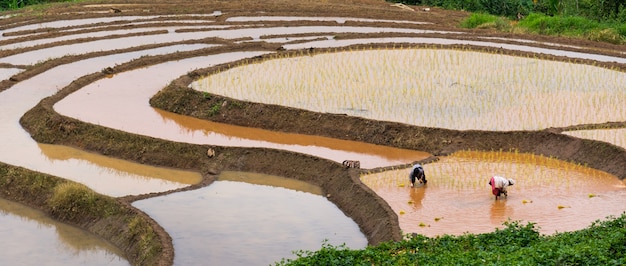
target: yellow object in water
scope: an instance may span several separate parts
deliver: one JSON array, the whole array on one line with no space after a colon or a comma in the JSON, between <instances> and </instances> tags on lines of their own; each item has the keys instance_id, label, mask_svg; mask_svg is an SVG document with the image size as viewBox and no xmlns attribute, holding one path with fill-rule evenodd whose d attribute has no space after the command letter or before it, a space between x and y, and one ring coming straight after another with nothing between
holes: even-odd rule
<instances>
[{"instance_id":1,"label":"yellow object in water","mask_svg":"<svg viewBox=\"0 0 626 266\"><path fill-rule=\"evenodd\" d=\"M589 194L588 197L591 198L598 196L594 194Z\"/></svg>"},{"instance_id":2,"label":"yellow object in water","mask_svg":"<svg viewBox=\"0 0 626 266\"><path fill-rule=\"evenodd\" d=\"M404 210L400 210L399 214L402 214L400 215L405 214L405 211Z\"/></svg>"},{"instance_id":3,"label":"yellow object in water","mask_svg":"<svg viewBox=\"0 0 626 266\"><path fill-rule=\"evenodd\" d=\"M423 223L420 223L419 225L420 227L424 227L427 225Z\"/></svg>"},{"instance_id":4,"label":"yellow object in water","mask_svg":"<svg viewBox=\"0 0 626 266\"><path fill-rule=\"evenodd\" d=\"M409 199L408 204L413 204L413 202L414 201L410 200Z\"/></svg>"},{"instance_id":5,"label":"yellow object in water","mask_svg":"<svg viewBox=\"0 0 626 266\"><path fill-rule=\"evenodd\" d=\"M405 185L406 184L403 183L399 184L399 187L404 187Z\"/></svg>"},{"instance_id":6,"label":"yellow object in water","mask_svg":"<svg viewBox=\"0 0 626 266\"><path fill-rule=\"evenodd\" d=\"M443 217L439 218L441 217L435 217L434 220L436 221L440 221L438 220L443 219Z\"/></svg>"},{"instance_id":7,"label":"yellow object in water","mask_svg":"<svg viewBox=\"0 0 626 266\"><path fill-rule=\"evenodd\" d=\"M568 206L558 205L558 209L567 208L571 208Z\"/></svg>"},{"instance_id":8,"label":"yellow object in water","mask_svg":"<svg viewBox=\"0 0 626 266\"><path fill-rule=\"evenodd\" d=\"M522 201L523 204L529 203L532 203L532 200L528 200L525 199L523 200Z\"/></svg>"}]
</instances>

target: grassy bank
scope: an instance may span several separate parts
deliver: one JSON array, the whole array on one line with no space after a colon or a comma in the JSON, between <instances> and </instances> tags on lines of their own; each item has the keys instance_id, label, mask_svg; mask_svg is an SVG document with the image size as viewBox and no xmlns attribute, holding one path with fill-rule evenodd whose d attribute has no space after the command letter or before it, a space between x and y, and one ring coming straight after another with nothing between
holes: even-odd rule
<instances>
[{"instance_id":1,"label":"grassy bank","mask_svg":"<svg viewBox=\"0 0 626 266\"><path fill-rule=\"evenodd\" d=\"M626 24L614 22L613 23L607 22L601 23L586 18L573 16L564 17L552 16L548 16L537 13L533 13L518 21L499 16L481 13L474 13L461 23L461 27L467 28L488 29L494 29L505 32L532 34L559 36L583 39L620 45L626 43Z\"/></svg>"},{"instance_id":2,"label":"grassy bank","mask_svg":"<svg viewBox=\"0 0 626 266\"><path fill-rule=\"evenodd\" d=\"M420 235L407 236L404 241L383 243L377 246L371 246L361 250L351 250L341 246L323 245L319 251L297 251L298 259L281 261L276 265L622 265L626 264L626 212L618 217L609 217L605 220L597 221L588 228L573 232L560 233L548 236L540 235L534 224L530 223L523 225L516 221L505 222L505 227L491 233L454 236L447 235L431 238Z\"/></svg>"},{"instance_id":3,"label":"grassy bank","mask_svg":"<svg viewBox=\"0 0 626 266\"><path fill-rule=\"evenodd\" d=\"M127 260L134 265L170 265L171 261L163 260L166 247L170 242L168 235L158 235L155 231L156 224L148 217L124 202L97 193L81 184L53 176L32 171L22 168L0 163L0 197L13 201L21 203L46 213L56 220L82 228L109 241L124 251Z\"/></svg>"}]
</instances>

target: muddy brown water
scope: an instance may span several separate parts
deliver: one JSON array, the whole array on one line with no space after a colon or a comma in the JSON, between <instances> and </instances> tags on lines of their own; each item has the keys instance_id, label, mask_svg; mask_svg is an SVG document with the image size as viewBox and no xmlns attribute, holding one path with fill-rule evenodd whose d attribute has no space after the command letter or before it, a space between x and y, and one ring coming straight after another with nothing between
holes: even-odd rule
<instances>
[{"instance_id":1,"label":"muddy brown water","mask_svg":"<svg viewBox=\"0 0 626 266\"><path fill-rule=\"evenodd\" d=\"M460 152L444 158L437 162L424 165L429 183L410 188L408 180L409 168L362 176L362 181L388 202L398 214L401 228L406 233L416 233L432 236L447 234L459 235L466 232L477 233L491 232L496 228L502 228L502 223L509 220L535 223L543 234L578 230L589 226L593 221L613 215L618 216L626 210L626 187L624 183L610 174L581 166L553 159L528 154L471 152ZM488 182L492 175L499 175L514 179L517 183L509 188L508 198L495 200Z\"/></svg>"},{"instance_id":2,"label":"muddy brown water","mask_svg":"<svg viewBox=\"0 0 626 266\"><path fill-rule=\"evenodd\" d=\"M97 191L106 191L110 194L115 195L127 195L148 189L147 191L165 191L190 185L200 183L201 179L201 175L196 172L152 166L134 162L113 158L61 145L55 145L38 143L37 145L41 150L42 154L53 162L61 162L65 163L64 167L79 168L89 169L89 167L98 168L102 169L100 173L109 173L112 178L91 185L91 188ZM94 183L87 180L73 180L82 183ZM85 179L93 178L97 180L98 176L86 176Z\"/></svg>"},{"instance_id":3,"label":"muddy brown water","mask_svg":"<svg viewBox=\"0 0 626 266\"><path fill-rule=\"evenodd\" d=\"M85 231L51 219L46 214L17 203L5 200L0 198L0 223L2 227L0 231L0 237L3 241L0 263L4 265L124 265L129 265L124 256L123 252L111 244Z\"/></svg>"},{"instance_id":4,"label":"muddy brown water","mask_svg":"<svg viewBox=\"0 0 626 266\"><path fill-rule=\"evenodd\" d=\"M291 150L333 160L339 162L347 159L352 160L359 160L362 168L371 168L384 167L403 164L428 158L431 154L424 152L390 147L360 142L335 139L326 137L285 133L212 122L191 117L184 116L161 110L155 109L157 113L161 115L165 122L173 122L179 126L181 130L187 131L192 135L202 134L215 136L215 141L211 141L212 145L233 146L263 146L286 150ZM216 138L221 134L224 138Z\"/></svg>"}]
</instances>

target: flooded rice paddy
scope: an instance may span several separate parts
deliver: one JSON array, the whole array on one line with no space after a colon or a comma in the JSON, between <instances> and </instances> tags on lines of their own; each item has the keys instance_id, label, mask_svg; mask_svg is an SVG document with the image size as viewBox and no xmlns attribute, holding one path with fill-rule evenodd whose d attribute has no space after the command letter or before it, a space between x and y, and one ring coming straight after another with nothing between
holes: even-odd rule
<instances>
[{"instance_id":1,"label":"flooded rice paddy","mask_svg":"<svg viewBox=\"0 0 626 266\"><path fill-rule=\"evenodd\" d=\"M607 129L587 130L583 130L569 131L563 133L569 135L576 137L595 140L607 142L626 149L626 129Z\"/></svg>"},{"instance_id":2,"label":"flooded rice paddy","mask_svg":"<svg viewBox=\"0 0 626 266\"><path fill-rule=\"evenodd\" d=\"M352 248L365 248L367 241L360 231L358 226L333 204L320 194L321 190L305 183L278 177L259 174L236 172L223 172L217 181L207 187L188 192L171 194L166 196L137 201L133 205L145 211L158 221L171 234L177 254L174 260L175 265L195 265L200 261L205 265L268 265L285 258L296 258L290 251L299 250L317 250L325 240L334 245L346 244ZM286 188L281 185L286 184Z\"/></svg>"},{"instance_id":3,"label":"flooded rice paddy","mask_svg":"<svg viewBox=\"0 0 626 266\"><path fill-rule=\"evenodd\" d=\"M311 57L286 58L257 65L243 66L208 78L217 79L224 76L241 81L253 73L255 82L265 75L277 78L276 72L309 86L279 85L268 83L240 83L232 97L253 101L265 101L261 96L274 95L280 105L305 104L297 107L435 127L505 130L513 128L542 128L613 120L624 121L624 73L594 67L463 51L405 50L335 53ZM135 49L110 55L94 55L90 58L57 66L0 92L0 131L0 161L80 182L101 193L116 197L172 190L199 182L198 174L135 164L60 146L35 143L19 125L19 118L42 99L57 92L79 77L144 56L154 56L228 45L223 43L201 43L203 39L215 37L234 42L282 42L287 50L333 47L372 43L468 44L606 61L626 62L624 58L540 48L524 45L431 38L332 39L333 35L343 33L447 33L401 26L411 24L404 21L384 27L332 26L263 27L252 23L267 21L266 17L232 16L231 21L217 22L214 17L228 14L216 11L209 15L189 15L194 19L205 18L202 25L151 27L149 22L157 22L166 16L127 16L56 21L9 28L1 31L20 35L19 31L40 30L64 32L67 36L52 38L30 32L39 40L23 41L9 34L0 38L0 49L16 51L0 58L0 63L17 66L0 69L0 75L5 80L28 66L74 54L84 54L121 49ZM508 218L536 222L546 233L580 229L592 221L624 210L626 196L623 185L615 177L579 168L535 161L501 160L472 156L451 156L425 166L429 180L428 186L410 189L406 186L407 170L401 169L363 176L363 182L370 186L398 212L402 230L430 235L491 231ZM137 201L134 205L154 218L173 237L176 265L219 264L242 265L271 263L292 255L292 249L318 249L325 238L332 244L346 243L351 248L363 248L367 242L357 225L324 197L319 189L278 177L259 176L249 173L222 173L220 180L205 188ZM192 70L235 61L268 53L268 51L223 53L164 63L114 75L86 86L55 105L55 111L84 121L133 133L182 142L226 146L265 147L295 151L333 160L360 159L364 169L403 164L429 157L426 153L324 138L272 132L217 124L181 116L151 108L148 103L150 97L172 80ZM29 245L17 249L33 248L51 250L50 254L11 256L24 250L0 250L0 255L11 264L27 264L41 262L72 264L85 262L110 265L127 264L117 251L82 232L56 228L57 234L24 218L2 215L3 222L14 224L2 239L23 239ZM330 76L306 77L296 70L328 64L331 57L353 65L372 66L357 76L343 72ZM507 200L494 201L485 182L496 173L519 180ZM503 94L507 91L519 91L528 85L546 89L524 96L545 105L511 107L511 98L520 96ZM575 109L595 109L582 118L572 114L569 109L542 109L555 95L552 91L565 91L556 98ZM317 90L326 85L335 91L290 95L285 91L296 87ZM499 66L486 73L470 73L477 56L482 64ZM418 62L426 65L407 65L399 69L385 69L379 62L395 65L399 62ZM120 22L136 27L131 30L101 30ZM364 19L332 17L320 20L373 22ZM490 103L509 99L508 105L479 107L477 103ZM475 114L477 119L455 120L459 113ZM289 43L300 34L317 35L296 43ZM284 88L271 93L257 89L271 86ZM330 104L328 94L336 99L356 101ZM603 80L603 87L587 85ZM183 44L178 42L195 40L199 43ZM412 104L417 94L421 104ZM53 45L62 40L74 43ZM436 75L443 67L450 70ZM390 61L372 59L383 56ZM411 84L423 90L409 89ZM405 92L393 91L404 86ZM247 21L250 25L232 24ZM562 103L553 108L566 108ZM464 105L452 100L466 101Z\"/></svg>"},{"instance_id":4,"label":"flooded rice paddy","mask_svg":"<svg viewBox=\"0 0 626 266\"><path fill-rule=\"evenodd\" d=\"M0 235L4 243L1 254L3 264L18 265L88 265L130 265L124 257L123 252L108 242L98 238L82 230L57 221L50 218L44 213L32 209L18 203L5 200L0 198L0 223L2 227Z\"/></svg>"},{"instance_id":5,"label":"flooded rice paddy","mask_svg":"<svg viewBox=\"0 0 626 266\"><path fill-rule=\"evenodd\" d=\"M497 228L502 228L502 223L511 220L536 223L542 233L549 234L582 229L590 225L593 221L613 215L618 216L623 212L626 205L626 184L609 174L578 165L535 155L497 152L459 152L443 158L437 162L424 165L428 183L410 189L408 177L409 169L402 169L372 174L363 175L361 180L385 199L399 216L400 226L405 233L416 233L432 236L447 234L459 235L468 232L477 233L490 232ZM494 174L514 179L516 183L508 189L508 198L495 200L488 182Z\"/></svg>"},{"instance_id":6,"label":"flooded rice paddy","mask_svg":"<svg viewBox=\"0 0 626 266\"><path fill-rule=\"evenodd\" d=\"M459 50L403 49L386 50L376 49L283 58L278 58L261 63L244 65L206 77L192 84L195 89L239 99L270 104L277 104L320 112L341 113L377 120L391 121L422 126L463 130L471 129L488 130L533 130L597 122L618 121L626 116L626 89L626 73L585 65ZM287 73L275 77L272 73ZM474 66L489 66L487 71L483 68Z\"/></svg>"},{"instance_id":7,"label":"flooded rice paddy","mask_svg":"<svg viewBox=\"0 0 626 266\"><path fill-rule=\"evenodd\" d=\"M165 191L190 185L199 183L201 180L201 175L196 172L186 171L161 167L157 167L109 157L102 155L83 151L75 148L60 145L42 144L37 144L42 153L54 166L63 169L68 169L65 175L70 175L75 172L77 177L74 181L87 185L97 192L113 196L121 196L148 193L156 191ZM95 174L80 175L80 173L95 173Z\"/></svg>"},{"instance_id":8,"label":"flooded rice paddy","mask_svg":"<svg viewBox=\"0 0 626 266\"><path fill-rule=\"evenodd\" d=\"M349 159L362 161L362 167L371 168L402 164L427 158L429 153L387 147L350 141L344 141L321 137L273 132L264 130L225 125L182 116L153 108L149 104L150 97L155 94L175 78L195 69L265 54L261 52L241 52L239 53L225 53L160 64L118 74L106 79L100 80L88 85L55 104L54 109L61 114L79 119L83 121L132 133L180 142L226 146L253 147L267 147L309 154L339 162Z\"/></svg>"}]
</instances>

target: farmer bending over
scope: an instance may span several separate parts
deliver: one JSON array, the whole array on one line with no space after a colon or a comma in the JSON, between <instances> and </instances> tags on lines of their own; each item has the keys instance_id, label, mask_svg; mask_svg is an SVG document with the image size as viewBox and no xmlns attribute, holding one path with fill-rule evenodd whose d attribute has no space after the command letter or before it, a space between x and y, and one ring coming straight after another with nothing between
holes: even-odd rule
<instances>
[{"instance_id":1,"label":"farmer bending over","mask_svg":"<svg viewBox=\"0 0 626 266\"><path fill-rule=\"evenodd\" d=\"M492 187L492 192L494 196L495 194L496 200L500 197L501 193L502 195L503 193L505 197L509 196L507 194L507 187L515 184L515 181L512 179L508 179L501 176L494 176L490 179L489 183Z\"/></svg>"},{"instance_id":2,"label":"farmer bending over","mask_svg":"<svg viewBox=\"0 0 626 266\"><path fill-rule=\"evenodd\" d=\"M427 182L424 171L423 167L419 164L415 164L412 169L409 175L409 178L411 183L411 187L415 187L414 186L416 180L420 183L426 184Z\"/></svg>"}]
</instances>

